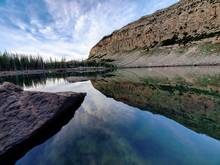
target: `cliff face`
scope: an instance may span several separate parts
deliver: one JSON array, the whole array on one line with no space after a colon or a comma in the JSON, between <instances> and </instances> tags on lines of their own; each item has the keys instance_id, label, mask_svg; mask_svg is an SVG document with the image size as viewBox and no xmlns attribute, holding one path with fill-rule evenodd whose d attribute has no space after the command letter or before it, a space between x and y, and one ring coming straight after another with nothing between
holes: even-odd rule
<instances>
[{"instance_id":1,"label":"cliff face","mask_svg":"<svg viewBox=\"0 0 220 165\"><path fill-rule=\"evenodd\" d=\"M215 44L220 43L220 0L182 0L178 3L166 9L161 10L149 16L142 17L141 19L126 26L121 29L114 32L110 35L105 37L96 45L92 49L90 53L89 59L94 59L98 60L101 59L122 60L124 55L122 54L127 54L131 52L137 58L142 55L134 53L133 51L142 50L149 51L156 47L160 47L160 48L173 46L177 44L185 46L189 43L197 43L197 44L201 41L210 42ZM169 54L174 52L170 51ZM150 63L147 60L146 63ZM119 58L117 57L122 56Z\"/></svg>"}]
</instances>

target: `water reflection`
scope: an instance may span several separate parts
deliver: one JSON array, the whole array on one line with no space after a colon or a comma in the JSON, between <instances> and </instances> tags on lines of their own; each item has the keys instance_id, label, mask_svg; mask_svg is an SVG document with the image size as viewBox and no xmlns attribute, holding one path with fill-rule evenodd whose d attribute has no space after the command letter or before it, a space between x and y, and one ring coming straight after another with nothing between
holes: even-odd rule
<instances>
[{"instance_id":1,"label":"water reflection","mask_svg":"<svg viewBox=\"0 0 220 165\"><path fill-rule=\"evenodd\" d=\"M9 81L24 86L26 90L35 90L53 92L73 91L78 92L87 92L87 96L81 107L76 113L74 117L62 130L42 144L32 149L20 160L16 163L17 165L42 164L103 164L213 164L220 164L220 142L215 139L220 139L220 69L217 67L206 68L208 67L197 68L165 68L143 69L127 69L114 72L94 79L97 74L91 75L84 75L93 77L91 81L75 83L71 84L65 79L70 76L84 76L81 74L58 74L23 76L0 78L0 82Z\"/></svg>"},{"instance_id":2,"label":"water reflection","mask_svg":"<svg viewBox=\"0 0 220 165\"><path fill-rule=\"evenodd\" d=\"M71 76L84 76L88 77L92 76L93 77L105 75L106 71L101 71L99 72L85 72L79 73L81 72L65 73L49 73L32 75L28 75L10 76L0 77L0 83L6 82L5 81L14 83L15 84L20 86L36 88L39 86L44 85L48 85L48 81L49 81L53 84L57 82L55 81L60 81L60 79L64 79Z\"/></svg>"},{"instance_id":3,"label":"water reflection","mask_svg":"<svg viewBox=\"0 0 220 165\"><path fill-rule=\"evenodd\" d=\"M188 164L220 164L220 159L219 155L220 151L220 142L207 136L196 133L172 120L162 116L139 110L139 109L107 97L94 88L90 81L86 82L70 84L63 81L53 85L38 87L39 91L51 91L53 88L53 92L66 91L87 92L87 96L80 109L76 112L75 116L67 125L63 127L61 131L41 145L36 147L26 154L22 159L17 162L17 165L40 164L89 164Z\"/></svg>"},{"instance_id":4,"label":"water reflection","mask_svg":"<svg viewBox=\"0 0 220 165\"><path fill-rule=\"evenodd\" d=\"M156 114L160 114L172 119L197 132L206 134L215 138L220 139L220 71L219 67L204 67L192 68L165 68L143 69L131 69L119 70L114 73L115 77L108 77L91 81L94 87L104 94L117 100L144 110L150 111Z\"/></svg>"}]
</instances>

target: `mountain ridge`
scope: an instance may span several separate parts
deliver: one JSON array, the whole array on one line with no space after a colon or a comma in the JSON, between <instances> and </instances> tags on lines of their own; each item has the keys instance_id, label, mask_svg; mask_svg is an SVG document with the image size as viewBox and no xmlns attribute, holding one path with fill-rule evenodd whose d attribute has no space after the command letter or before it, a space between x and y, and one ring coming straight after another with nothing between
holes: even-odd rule
<instances>
[{"instance_id":1,"label":"mountain ridge","mask_svg":"<svg viewBox=\"0 0 220 165\"><path fill-rule=\"evenodd\" d=\"M187 60L188 56L193 56L204 53L200 48L201 45L211 44L210 49L213 50L212 46L216 47L220 47L220 0L182 0L177 3L165 9L161 9L150 15L144 16L137 20L127 25L107 36L106 36L93 47L90 52L89 60L104 61L110 62L118 66L149 66L178 65L213 64L220 63L220 57L218 57L220 50L207 52L205 53L211 56L206 59L198 56L198 62L195 60ZM151 54L149 59L149 54L155 49L160 49L159 55L162 60L158 61L158 58L154 57L159 54ZM180 52L179 49L184 49L184 53L176 53L176 51ZM176 63L170 59L178 59ZM132 61L142 61L138 62L133 63ZM182 61L178 58L182 56ZM214 58L209 58L212 56L217 56Z\"/></svg>"}]
</instances>

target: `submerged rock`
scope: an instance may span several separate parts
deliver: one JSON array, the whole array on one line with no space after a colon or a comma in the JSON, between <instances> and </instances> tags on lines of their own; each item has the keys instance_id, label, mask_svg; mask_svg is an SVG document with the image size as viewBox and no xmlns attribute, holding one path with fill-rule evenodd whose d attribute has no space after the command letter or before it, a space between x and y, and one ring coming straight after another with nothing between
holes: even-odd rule
<instances>
[{"instance_id":1,"label":"submerged rock","mask_svg":"<svg viewBox=\"0 0 220 165\"><path fill-rule=\"evenodd\" d=\"M80 82L82 82L92 80L99 79L96 77L84 77L86 76L82 77L76 76L70 76L72 77L67 77L66 80L71 83Z\"/></svg>"},{"instance_id":2,"label":"submerged rock","mask_svg":"<svg viewBox=\"0 0 220 165\"><path fill-rule=\"evenodd\" d=\"M34 146L45 141L49 137L56 133L62 126L70 120L83 101L86 94L82 93L65 92L63 93L47 93L41 92L23 91L23 89L13 84L9 83L5 83L2 85L0 85L0 139L0 164L5 163L3 164L13 163L19 158L26 152Z\"/></svg>"}]
</instances>

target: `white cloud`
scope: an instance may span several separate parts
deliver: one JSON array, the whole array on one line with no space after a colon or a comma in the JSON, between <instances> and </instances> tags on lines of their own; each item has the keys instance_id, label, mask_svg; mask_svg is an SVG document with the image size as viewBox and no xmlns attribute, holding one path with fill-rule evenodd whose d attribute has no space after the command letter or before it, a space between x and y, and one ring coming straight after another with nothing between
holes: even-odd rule
<instances>
[{"instance_id":1,"label":"white cloud","mask_svg":"<svg viewBox=\"0 0 220 165\"><path fill-rule=\"evenodd\" d=\"M142 16L143 15L151 13L156 10L176 2L176 0L151 0L147 1L143 0L68 0L61 0L57 1L51 0L43 0L46 4L47 14L40 18L41 10L34 10L33 4L31 5L27 4L28 10L17 9L10 7L10 3L13 3L13 1L7 4L10 10L6 13L7 19L19 28L16 29L5 24L5 20L1 21L4 17L0 15L0 27L1 25L0 37L4 40L0 40L0 50L6 50L32 54L38 54L42 55L46 58L52 57L57 58L61 58L64 56L68 59L85 59L89 56L89 51L104 35L108 35L113 31ZM20 15L28 16L28 20L24 20ZM45 21L45 17L51 17L51 21ZM0 12L7 9L0 6ZM36 3L40 1L33 1ZM17 11L24 11L22 13ZM29 13L26 11L32 11Z\"/></svg>"}]
</instances>

